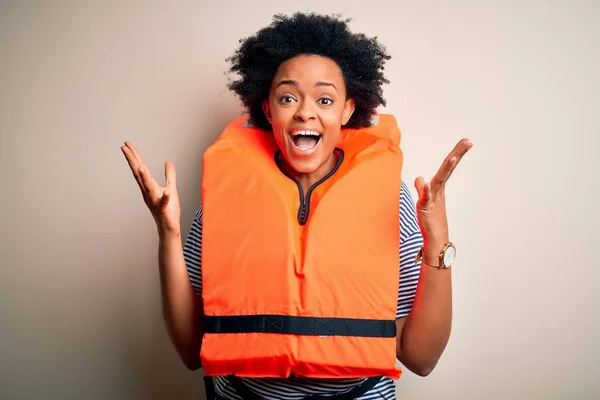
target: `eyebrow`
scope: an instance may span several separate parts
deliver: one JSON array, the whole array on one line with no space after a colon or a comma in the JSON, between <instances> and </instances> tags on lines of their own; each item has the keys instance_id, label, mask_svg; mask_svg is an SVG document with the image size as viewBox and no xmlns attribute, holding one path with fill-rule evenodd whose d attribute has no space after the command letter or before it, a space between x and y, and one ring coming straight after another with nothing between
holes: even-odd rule
<instances>
[{"instance_id":1,"label":"eyebrow","mask_svg":"<svg viewBox=\"0 0 600 400\"><path fill-rule=\"evenodd\" d=\"M283 80L279 82L278 82L276 86L277 87L284 85L287 85L298 86L297 82L293 80ZM317 81L314 86L317 87L324 86L328 86L333 87L336 91L338 90L336 86L333 83L321 81Z\"/></svg>"}]
</instances>

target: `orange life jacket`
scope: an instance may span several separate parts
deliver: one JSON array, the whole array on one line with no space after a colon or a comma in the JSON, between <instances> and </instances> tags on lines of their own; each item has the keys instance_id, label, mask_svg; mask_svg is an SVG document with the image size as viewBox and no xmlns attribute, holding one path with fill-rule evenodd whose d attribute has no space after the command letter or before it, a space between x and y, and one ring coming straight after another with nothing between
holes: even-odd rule
<instances>
[{"instance_id":1,"label":"orange life jacket","mask_svg":"<svg viewBox=\"0 0 600 400\"><path fill-rule=\"evenodd\" d=\"M278 163L280 154L272 133L248 126L245 116L233 121L204 155L201 197L203 202L202 293L205 317L201 359L206 376L233 375L243 377L287 377L291 375L315 378L340 378L386 376L398 379L402 371L396 365L395 319L399 278L399 198L403 157L399 146L400 133L393 115L375 115L376 124L364 129L342 129L338 146L338 164L333 171L304 194L299 183L283 172Z\"/></svg>"}]
</instances>

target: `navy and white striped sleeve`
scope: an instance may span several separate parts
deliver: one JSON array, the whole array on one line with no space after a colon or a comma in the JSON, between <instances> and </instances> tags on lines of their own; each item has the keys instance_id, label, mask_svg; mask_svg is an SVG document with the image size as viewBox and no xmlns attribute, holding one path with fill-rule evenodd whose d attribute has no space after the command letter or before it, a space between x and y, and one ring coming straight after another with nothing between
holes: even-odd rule
<instances>
[{"instance_id":1,"label":"navy and white striped sleeve","mask_svg":"<svg viewBox=\"0 0 600 400\"><path fill-rule=\"evenodd\" d=\"M194 292L199 296L201 295L202 282L201 279L201 254L202 232L202 219L203 209L201 202L193 219L192 224L184 245L183 251L188 273Z\"/></svg>"},{"instance_id":2,"label":"navy and white striped sleeve","mask_svg":"<svg viewBox=\"0 0 600 400\"><path fill-rule=\"evenodd\" d=\"M398 295L398 300L396 314L396 319L402 318L408 316L412 306L416 292L420 271L421 261L415 263L416 256L423 243L422 235L417 220L415 204L410 193L408 186L403 181L401 186L400 203L400 266L400 273Z\"/></svg>"}]
</instances>

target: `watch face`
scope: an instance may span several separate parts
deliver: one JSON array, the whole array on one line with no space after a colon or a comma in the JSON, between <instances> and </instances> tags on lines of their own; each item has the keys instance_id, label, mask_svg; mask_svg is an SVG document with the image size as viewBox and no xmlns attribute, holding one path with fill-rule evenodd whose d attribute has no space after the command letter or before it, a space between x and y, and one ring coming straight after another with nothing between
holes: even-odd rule
<instances>
[{"instance_id":1,"label":"watch face","mask_svg":"<svg viewBox=\"0 0 600 400\"><path fill-rule=\"evenodd\" d=\"M443 262L444 266L451 266L455 259L456 254L456 250L454 246L450 245L446 249L443 256Z\"/></svg>"}]
</instances>

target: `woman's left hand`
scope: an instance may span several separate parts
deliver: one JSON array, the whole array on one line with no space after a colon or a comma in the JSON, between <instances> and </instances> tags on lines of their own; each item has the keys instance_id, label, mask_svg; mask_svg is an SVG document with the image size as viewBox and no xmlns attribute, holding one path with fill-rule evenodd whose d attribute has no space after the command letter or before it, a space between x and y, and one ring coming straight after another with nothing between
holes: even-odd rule
<instances>
[{"instance_id":1,"label":"woman's left hand","mask_svg":"<svg viewBox=\"0 0 600 400\"><path fill-rule=\"evenodd\" d=\"M439 251L443 245L447 243L449 239L445 199L445 186L452 173L462 158L473 145L468 139L462 138L445 159L437 173L429 183L425 183L423 176L416 177L415 186L418 192L419 198L417 204L417 215L426 248L429 244L433 247L439 247L430 249L434 251Z\"/></svg>"}]
</instances>

